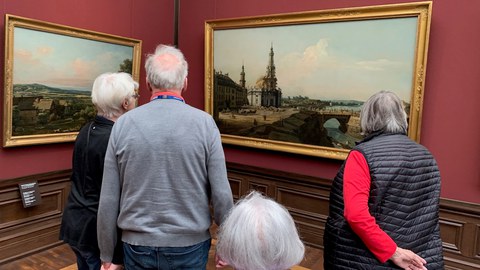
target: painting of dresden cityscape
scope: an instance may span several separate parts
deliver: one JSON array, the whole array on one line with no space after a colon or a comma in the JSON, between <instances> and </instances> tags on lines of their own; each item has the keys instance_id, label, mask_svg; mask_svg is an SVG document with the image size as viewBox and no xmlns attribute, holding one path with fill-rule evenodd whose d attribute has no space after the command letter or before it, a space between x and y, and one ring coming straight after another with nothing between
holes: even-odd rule
<instances>
[{"instance_id":1,"label":"painting of dresden cityscape","mask_svg":"<svg viewBox=\"0 0 480 270\"><path fill-rule=\"evenodd\" d=\"M43 139L47 138L49 142L55 141L55 135L74 134L68 138L74 139L76 134L84 124L93 119L96 113L95 109L91 101L91 89L94 79L99 75L106 72L126 72L133 75L135 45L128 45L129 39L116 38L108 36L102 36L102 40L93 39L80 36L73 36L21 27L13 27L10 38L14 40L9 57L13 66L11 76L11 85L8 85L6 98L11 99L11 105L6 110L6 122L12 125L6 127L7 132L4 141L4 146L8 146L25 138L27 142L41 143Z\"/></svg>"},{"instance_id":2,"label":"painting of dresden cityscape","mask_svg":"<svg viewBox=\"0 0 480 270\"><path fill-rule=\"evenodd\" d=\"M368 97L380 90L392 90L403 100L407 114L409 114L414 82L418 17L406 17L305 24L281 25L254 27L221 27L222 21L212 21L212 48L213 70L211 112L224 138L234 138L237 142L243 138L266 145L272 142L283 142L309 146L345 150L351 149L362 137L359 122L359 115L361 107ZM255 20L250 18L244 21L225 22L226 25L248 23Z\"/></svg>"}]
</instances>

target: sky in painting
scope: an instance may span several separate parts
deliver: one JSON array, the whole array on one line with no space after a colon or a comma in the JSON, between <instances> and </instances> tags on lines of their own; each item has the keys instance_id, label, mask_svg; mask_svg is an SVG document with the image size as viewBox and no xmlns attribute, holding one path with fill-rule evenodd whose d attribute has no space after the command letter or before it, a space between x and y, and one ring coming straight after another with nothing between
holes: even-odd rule
<instances>
[{"instance_id":1,"label":"sky in painting","mask_svg":"<svg viewBox=\"0 0 480 270\"><path fill-rule=\"evenodd\" d=\"M126 59L132 59L133 55L133 47L85 39L16 27L14 30L14 43L13 84L22 84L37 83L64 89L70 89L90 91L95 78L102 73L107 72L117 72L121 63Z\"/></svg>"},{"instance_id":2,"label":"sky in painting","mask_svg":"<svg viewBox=\"0 0 480 270\"><path fill-rule=\"evenodd\" d=\"M242 64L245 68L247 87L253 86L258 79L266 74L270 49L273 46L278 85L282 90L283 97L299 95L317 99L365 100L374 93L380 90L393 90L405 101L409 102L412 90L415 52L416 48L417 17L405 18L383 19L319 23L284 26L215 30L213 40L215 70L229 75L235 82L239 82Z\"/></svg>"}]
</instances>

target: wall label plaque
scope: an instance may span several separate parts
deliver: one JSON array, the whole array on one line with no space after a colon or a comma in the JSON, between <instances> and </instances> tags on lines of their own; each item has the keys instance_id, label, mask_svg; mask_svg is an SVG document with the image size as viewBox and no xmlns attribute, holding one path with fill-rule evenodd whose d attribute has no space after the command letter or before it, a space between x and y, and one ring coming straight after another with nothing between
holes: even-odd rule
<instances>
[{"instance_id":1,"label":"wall label plaque","mask_svg":"<svg viewBox=\"0 0 480 270\"><path fill-rule=\"evenodd\" d=\"M37 205L41 202L41 198L40 193L38 188L38 184L35 180L34 182L22 183L19 184L19 188L24 208L31 207Z\"/></svg>"}]
</instances>

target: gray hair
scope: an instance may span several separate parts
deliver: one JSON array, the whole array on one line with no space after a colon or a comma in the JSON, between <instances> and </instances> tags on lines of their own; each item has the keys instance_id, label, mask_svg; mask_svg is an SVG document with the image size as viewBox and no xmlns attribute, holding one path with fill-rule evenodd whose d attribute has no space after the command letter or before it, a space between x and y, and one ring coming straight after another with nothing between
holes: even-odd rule
<instances>
[{"instance_id":1,"label":"gray hair","mask_svg":"<svg viewBox=\"0 0 480 270\"><path fill-rule=\"evenodd\" d=\"M381 131L389 133L402 133L406 134L408 129L407 116L401 99L393 92L383 90L371 96L363 105L360 115L360 123L363 134L368 135L375 132Z\"/></svg>"},{"instance_id":2,"label":"gray hair","mask_svg":"<svg viewBox=\"0 0 480 270\"><path fill-rule=\"evenodd\" d=\"M301 262L304 256L305 249L304 245L300 239L293 219L286 208L273 200L263 196L259 192L253 191L245 197L237 202L219 229L218 238L216 249L217 255L221 260L230 265L237 270L285 270Z\"/></svg>"},{"instance_id":3,"label":"gray hair","mask_svg":"<svg viewBox=\"0 0 480 270\"><path fill-rule=\"evenodd\" d=\"M183 53L175 47L160 44L157 47L154 54L148 55L145 64L146 76L148 81L154 89L169 89L182 90L184 87L185 80L188 74L188 64L185 59Z\"/></svg>"},{"instance_id":4,"label":"gray hair","mask_svg":"<svg viewBox=\"0 0 480 270\"><path fill-rule=\"evenodd\" d=\"M91 96L92 98L92 102L96 108L98 114L107 118L111 118L118 117L123 114L123 101L131 99L139 85L136 81L134 81L130 74L121 72L117 73L112 73L108 72L100 75L96 78L93 84Z\"/></svg>"}]
</instances>

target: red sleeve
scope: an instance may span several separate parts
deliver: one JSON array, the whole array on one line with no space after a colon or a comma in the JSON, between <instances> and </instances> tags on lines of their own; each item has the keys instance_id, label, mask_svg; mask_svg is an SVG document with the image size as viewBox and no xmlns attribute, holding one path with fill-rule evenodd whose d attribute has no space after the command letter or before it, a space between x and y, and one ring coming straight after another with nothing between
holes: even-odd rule
<instances>
[{"instance_id":1,"label":"red sleeve","mask_svg":"<svg viewBox=\"0 0 480 270\"><path fill-rule=\"evenodd\" d=\"M345 165L344 176L344 214L345 218L352 229L362 240L370 251L374 254L379 261L383 263L387 261L395 252L397 245L376 223L374 217L370 215L368 204L370 189L370 184L371 180L368 165L363 155L357 151L352 151L349 155Z\"/></svg>"}]
</instances>

